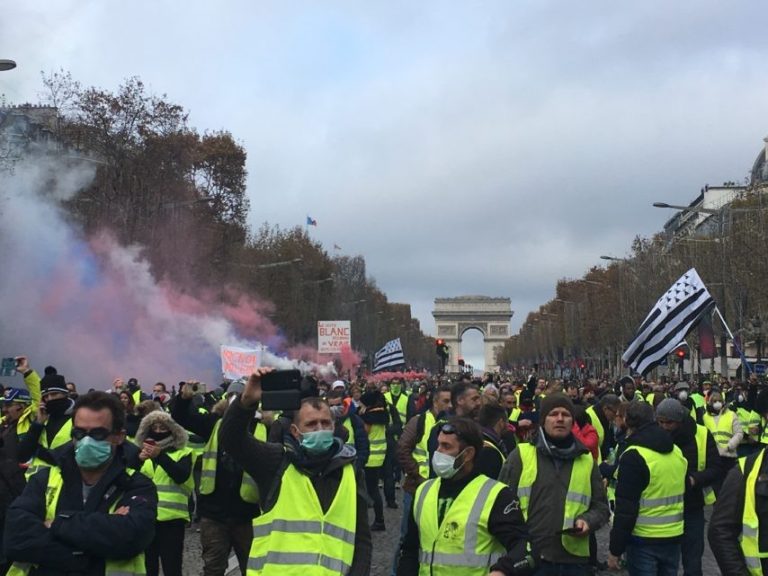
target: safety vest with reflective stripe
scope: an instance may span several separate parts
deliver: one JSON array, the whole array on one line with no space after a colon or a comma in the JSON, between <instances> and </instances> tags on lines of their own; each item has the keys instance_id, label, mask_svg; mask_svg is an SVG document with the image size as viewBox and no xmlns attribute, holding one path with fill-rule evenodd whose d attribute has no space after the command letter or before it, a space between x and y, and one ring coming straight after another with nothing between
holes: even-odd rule
<instances>
[{"instance_id":1,"label":"safety vest with reflective stripe","mask_svg":"<svg viewBox=\"0 0 768 576\"><path fill-rule=\"evenodd\" d=\"M346 443L355 446L355 436L354 427L352 424L351 418L347 417L343 422L343 426L348 430L349 435L348 439Z\"/></svg>"},{"instance_id":2,"label":"safety vest with reflective stripe","mask_svg":"<svg viewBox=\"0 0 768 576\"><path fill-rule=\"evenodd\" d=\"M221 418L216 423L202 455L202 464L200 486L200 494L205 495L213 493L215 486L215 482L218 458L218 435L221 423ZM240 489L240 496L243 501L250 503L258 503L259 499L259 494L258 487L254 479L248 474L243 471L243 477ZM254 430L253 435L256 439L261 441L266 442L267 438L267 432L266 427L262 422L258 422Z\"/></svg>"},{"instance_id":3,"label":"safety vest with reflective stripe","mask_svg":"<svg viewBox=\"0 0 768 576\"><path fill-rule=\"evenodd\" d=\"M598 437L598 450L602 458L602 448L605 438L605 432L604 427L602 423L599 418L594 406L590 406L586 409L586 413L589 415L592 425L596 429Z\"/></svg>"},{"instance_id":4,"label":"safety vest with reflective stripe","mask_svg":"<svg viewBox=\"0 0 768 576\"><path fill-rule=\"evenodd\" d=\"M759 519L756 508L755 493L756 484L766 449L762 449L755 458L752 469L745 480L745 497L742 523L742 533L740 539L741 548L749 573L755 576L762 576L761 559L768 558L768 552L759 552ZM742 474L744 475L747 457L743 457L738 460Z\"/></svg>"},{"instance_id":5,"label":"safety vest with reflective stripe","mask_svg":"<svg viewBox=\"0 0 768 576\"><path fill-rule=\"evenodd\" d=\"M696 409L700 408L704 408L706 403L704 398L699 392L693 392L690 396L693 401L694 407Z\"/></svg>"},{"instance_id":6,"label":"safety vest with reflective stripe","mask_svg":"<svg viewBox=\"0 0 768 576\"><path fill-rule=\"evenodd\" d=\"M48 450L54 450L62 446L71 441L72 421L70 416L64 423L54 436L53 441L49 443L46 430L43 430L39 438L38 445ZM36 472L43 468L52 466L50 464L37 456L34 456L31 461L25 473L27 480Z\"/></svg>"},{"instance_id":7,"label":"safety vest with reflective stripe","mask_svg":"<svg viewBox=\"0 0 768 576\"><path fill-rule=\"evenodd\" d=\"M768 445L768 421L764 418L762 418L761 421L762 426L761 433L759 443Z\"/></svg>"},{"instance_id":8,"label":"safety vest with reflective stripe","mask_svg":"<svg viewBox=\"0 0 768 576\"><path fill-rule=\"evenodd\" d=\"M63 477L58 467L49 467L47 485L44 493L45 503L45 522L51 522L55 519L58 502L63 486ZM142 576L146 574L144 554L142 553L132 558L125 560L117 560L105 559L105 576ZM27 576L36 565L28 563L14 562L5 576ZM111 506L110 513L114 513L118 506L119 499ZM132 475L135 470L125 469L127 474Z\"/></svg>"},{"instance_id":9,"label":"safety vest with reflective stripe","mask_svg":"<svg viewBox=\"0 0 768 576\"><path fill-rule=\"evenodd\" d=\"M142 399L142 393L140 388L139 388L132 393L132 398L135 406L137 406L141 403Z\"/></svg>"},{"instance_id":10,"label":"safety vest with reflective stripe","mask_svg":"<svg viewBox=\"0 0 768 576\"><path fill-rule=\"evenodd\" d=\"M420 576L462 576L487 575L490 568L506 550L488 531L488 522L491 510L499 493L506 486L481 474L466 485L445 513L442 521L438 526L439 491L441 479L435 478L421 484L414 494L414 518L419 530L420 550L419 554Z\"/></svg>"},{"instance_id":11,"label":"safety vest with reflective stripe","mask_svg":"<svg viewBox=\"0 0 768 576\"><path fill-rule=\"evenodd\" d=\"M419 466L419 475L423 478L429 478L430 474L430 470L428 444L432 429L436 423L436 419L434 415L431 411L427 411L424 415L424 428L422 436L413 451L413 457Z\"/></svg>"},{"instance_id":12,"label":"safety vest with reflective stripe","mask_svg":"<svg viewBox=\"0 0 768 576\"><path fill-rule=\"evenodd\" d=\"M577 457L573 462L563 514L562 530L573 528L578 517L588 510L591 502L591 481L592 469L595 464L591 454L587 453ZM518 448L522 464L522 471L517 490L523 515L526 521L528 517L530 498L533 485L536 481L538 468L536 447L531 444L520 444ZM581 557L589 557L589 539L563 534L561 540L564 549L571 554Z\"/></svg>"},{"instance_id":13,"label":"safety vest with reflective stripe","mask_svg":"<svg viewBox=\"0 0 768 576\"><path fill-rule=\"evenodd\" d=\"M733 421L735 417L735 413L726 408L720 415L717 423L712 415L708 412L704 414L703 423L712 434L717 444L723 449L727 448L728 443L733 436Z\"/></svg>"},{"instance_id":14,"label":"safety vest with reflective stripe","mask_svg":"<svg viewBox=\"0 0 768 576\"><path fill-rule=\"evenodd\" d=\"M386 426L383 424L374 424L370 426L368 434L370 449L370 454L367 462L365 468L377 468L383 466L386 455L387 448L386 439Z\"/></svg>"},{"instance_id":15,"label":"safety vest with reflective stripe","mask_svg":"<svg viewBox=\"0 0 768 576\"><path fill-rule=\"evenodd\" d=\"M394 405L399 415L401 423L404 427L407 421L407 416L408 396L403 392L399 395L396 402L393 402L393 397L391 391L384 394L386 400L389 405Z\"/></svg>"},{"instance_id":16,"label":"safety vest with reflective stripe","mask_svg":"<svg viewBox=\"0 0 768 576\"><path fill-rule=\"evenodd\" d=\"M709 432L705 426L699 425L697 423L697 429L695 438L697 446L697 471L701 472L706 469L707 447L707 440ZM707 486L703 488L704 500L705 504L712 504L717 500L712 486Z\"/></svg>"},{"instance_id":17,"label":"safety vest with reflective stripe","mask_svg":"<svg viewBox=\"0 0 768 576\"><path fill-rule=\"evenodd\" d=\"M683 532L684 495L687 478L687 461L678 447L674 446L671 452L663 454L642 446L631 445L622 453L622 459L632 451L636 451L644 461L649 470L650 478L648 484L641 494L638 514L632 534L639 537L664 538L680 536Z\"/></svg>"},{"instance_id":18,"label":"safety vest with reflective stripe","mask_svg":"<svg viewBox=\"0 0 768 576\"><path fill-rule=\"evenodd\" d=\"M189 508L189 500L194 487L194 480L191 469L188 478L181 484L176 483L168 474L162 466L148 458L141 467L141 472L153 481L157 489L158 496L157 515L157 522L179 519L190 521ZM166 453L170 459L176 462L188 455L192 456L192 450L187 447Z\"/></svg>"},{"instance_id":19,"label":"safety vest with reflective stripe","mask_svg":"<svg viewBox=\"0 0 768 576\"><path fill-rule=\"evenodd\" d=\"M353 464L346 464L342 470L340 483L329 509L324 513L314 488L309 478L297 470L293 464L289 464L280 481L279 495L273 508L253 519L253 536L247 570L247 576L301 574L308 576L327 576L345 574L350 570L354 555L357 513L357 486Z\"/></svg>"},{"instance_id":20,"label":"safety vest with reflective stripe","mask_svg":"<svg viewBox=\"0 0 768 576\"><path fill-rule=\"evenodd\" d=\"M521 409L516 407L511 410L508 419L509 422L517 422L519 419L521 413Z\"/></svg>"},{"instance_id":21,"label":"safety vest with reflective stripe","mask_svg":"<svg viewBox=\"0 0 768 576\"><path fill-rule=\"evenodd\" d=\"M742 407L738 407L736 411L737 416L742 426L743 432L742 444L747 443L750 438L757 442L760 439L755 435L749 435L749 427L759 427L761 422L760 416L754 411Z\"/></svg>"}]
</instances>

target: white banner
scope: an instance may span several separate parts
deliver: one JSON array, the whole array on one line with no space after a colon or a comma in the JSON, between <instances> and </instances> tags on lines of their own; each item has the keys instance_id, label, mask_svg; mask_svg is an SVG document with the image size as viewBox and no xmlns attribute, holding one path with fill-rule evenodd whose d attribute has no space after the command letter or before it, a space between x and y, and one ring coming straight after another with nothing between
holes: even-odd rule
<instances>
[{"instance_id":1,"label":"white banner","mask_svg":"<svg viewBox=\"0 0 768 576\"><path fill-rule=\"evenodd\" d=\"M336 354L341 353L343 348L351 348L351 321L318 321L318 352L324 354Z\"/></svg>"},{"instance_id":2,"label":"white banner","mask_svg":"<svg viewBox=\"0 0 768 576\"><path fill-rule=\"evenodd\" d=\"M221 360L223 376L228 379L237 379L243 377L249 377L261 363L262 349L247 349L233 346L221 345Z\"/></svg>"}]
</instances>

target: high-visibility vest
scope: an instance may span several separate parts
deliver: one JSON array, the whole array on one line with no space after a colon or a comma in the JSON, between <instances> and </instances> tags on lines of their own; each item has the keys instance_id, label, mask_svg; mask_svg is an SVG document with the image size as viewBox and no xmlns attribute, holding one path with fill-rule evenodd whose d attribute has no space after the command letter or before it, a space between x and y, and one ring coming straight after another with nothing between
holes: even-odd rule
<instances>
[{"instance_id":1,"label":"high-visibility vest","mask_svg":"<svg viewBox=\"0 0 768 576\"><path fill-rule=\"evenodd\" d=\"M56 516L57 507L63 484L63 477L58 467L49 467L47 485L44 493L45 515L45 521L52 522ZM144 554L140 554L128 560L117 560L105 559L105 576L142 576L146 574ZM7 573L7 576L27 576L32 568L37 566L30 563L14 562ZM119 499L111 506L110 513L114 513L118 506ZM125 469L127 474L132 475L135 470Z\"/></svg>"},{"instance_id":2,"label":"high-visibility vest","mask_svg":"<svg viewBox=\"0 0 768 576\"><path fill-rule=\"evenodd\" d=\"M755 492L756 483L765 453L763 448L755 458L752 469L745 479L745 496L742 523L742 532L740 540L741 548L749 573L754 576L762 576L761 559L768 558L768 552L761 552L759 548L759 520L756 509ZM742 474L745 474L746 456L738 460Z\"/></svg>"},{"instance_id":3,"label":"high-visibility vest","mask_svg":"<svg viewBox=\"0 0 768 576\"><path fill-rule=\"evenodd\" d=\"M521 409L516 407L510 411L510 414L508 420L510 422L518 422L521 413Z\"/></svg>"},{"instance_id":4,"label":"high-visibility vest","mask_svg":"<svg viewBox=\"0 0 768 576\"><path fill-rule=\"evenodd\" d=\"M566 500L564 504L562 530L573 528L578 517L589 509L592 495L591 490L591 481L592 469L595 464L591 454L587 453L574 458L568 487ZM532 489L537 477L538 464L536 447L531 444L520 444L518 448L522 464L522 470L517 491L523 516L527 520ZM566 534L562 534L561 541L564 549L571 554L581 557L589 557L589 539Z\"/></svg>"},{"instance_id":5,"label":"high-visibility vest","mask_svg":"<svg viewBox=\"0 0 768 576\"><path fill-rule=\"evenodd\" d=\"M761 421L762 426L761 433L759 440L761 444L765 444L768 445L768 421L764 418L762 418Z\"/></svg>"},{"instance_id":6,"label":"high-visibility vest","mask_svg":"<svg viewBox=\"0 0 768 576\"><path fill-rule=\"evenodd\" d=\"M357 486L353 464L343 466L340 483L329 509L324 513L310 479L289 463L280 481L279 494L273 508L253 519L253 535L247 569L247 576L301 574L309 576L336 576L349 573L354 555L357 515Z\"/></svg>"},{"instance_id":7,"label":"high-visibility vest","mask_svg":"<svg viewBox=\"0 0 768 576\"><path fill-rule=\"evenodd\" d=\"M760 416L755 411L740 407L736 411L737 416L742 426L743 432L743 436L742 443L747 443L748 439L751 438L756 441L759 439L756 435L749 435L749 428L755 426L760 427Z\"/></svg>"},{"instance_id":8,"label":"high-visibility vest","mask_svg":"<svg viewBox=\"0 0 768 576\"><path fill-rule=\"evenodd\" d=\"M487 576L490 567L507 551L488 530L488 523L491 510L499 494L506 485L481 474L468 483L454 500L438 525L439 492L441 479L435 478L421 484L415 492L413 515L419 530L420 549L419 554L420 576Z\"/></svg>"},{"instance_id":9,"label":"high-visibility vest","mask_svg":"<svg viewBox=\"0 0 768 576\"><path fill-rule=\"evenodd\" d=\"M592 425L596 429L598 437L598 449L602 457L602 448L605 438L605 431L604 427L599 418L594 406L590 406L586 409L586 413L589 415Z\"/></svg>"},{"instance_id":10,"label":"high-visibility vest","mask_svg":"<svg viewBox=\"0 0 768 576\"><path fill-rule=\"evenodd\" d=\"M717 423L712 415L708 412L704 413L703 423L712 434L716 442L722 449L726 449L729 441L733 436L733 421L735 417L735 413L726 408L720 415Z\"/></svg>"},{"instance_id":11,"label":"high-visibility vest","mask_svg":"<svg viewBox=\"0 0 768 576\"><path fill-rule=\"evenodd\" d=\"M701 472L706 469L707 447L707 441L709 432L705 426L699 425L697 423L697 428L695 437L697 446L697 471ZM712 486L705 486L703 490L705 504L712 504L717 500Z\"/></svg>"},{"instance_id":12,"label":"high-visibility vest","mask_svg":"<svg viewBox=\"0 0 768 576\"><path fill-rule=\"evenodd\" d=\"M370 428L368 435L370 447L370 454L367 462L365 468L377 468L383 466L386 455L387 448L386 433L386 426L383 424L373 424Z\"/></svg>"},{"instance_id":13,"label":"high-visibility vest","mask_svg":"<svg viewBox=\"0 0 768 576\"><path fill-rule=\"evenodd\" d=\"M344 429L345 427L349 433L348 439L346 443L355 446L355 434L354 427L352 424L351 417L347 417L343 422Z\"/></svg>"},{"instance_id":14,"label":"high-visibility vest","mask_svg":"<svg viewBox=\"0 0 768 576\"><path fill-rule=\"evenodd\" d=\"M62 446L71 441L72 421L70 416L64 423L54 436L53 440L49 444L46 430L43 430L39 439L38 445L48 450L54 450ZM43 468L49 467L52 465L35 455L30 462L25 473L27 480L36 472Z\"/></svg>"},{"instance_id":15,"label":"high-visibility vest","mask_svg":"<svg viewBox=\"0 0 768 576\"><path fill-rule=\"evenodd\" d=\"M158 494L157 521L166 521L178 519L189 521L189 499L195 486L191 468L188 478L181 484L176 483L168 474L163 467L148 458L143 464L140 471L154 482ZM176 462L188 455L192 456L192 450L187 447L165 453L170 459Z\"/></svg>"},{"instance_id":16,"label":"high-visibility vest","mask_svg":"<svg viewBox=\"0 0 768 576\"><path fill-rule=\"evenodd\" d=\"M649 483L641 494L638 514L632 534L641 537L665 538L683 535L684 495L687 478L687 462L679 448L675 445L670 453L663 454L642 446L631 445L622 453L622 459L632 451L637 451L650 471Z\"/></svg>"},{"instance_id":17,"label":"high-visibility vest","mask_svg":"<svg viewBox=\"0 0 768 576\"><path fill-rule=\"evenodd\" d=\"M397 402L393 402L393 397L391 391L384 394L386 400L389 405L394 405L400 417L400 420L403 425L405 425L407 421L407 415L408 397L403 391L398 397L396 401Z\"/></svg>"},{"instance_id":18,"label":"high-visibility vest","mask_svg":"<svg viewBox=\"0 0 768 576\"><path fill-rule=\"evenodd\" d=\"M424 415L424 428L422 436L413 451L413 457L419 466L419 475L423 478L429 478L430 474L430 469L428 444L432 429L436 423L436 419L434 415L431 411L427 411Z\"/></svg>"},{"instance_id":19,"label":"high-visibility vest","mask_svg":"<svg viewBox=\"0 0 768 576\"><path fill-rule=\"evenodd\" d=\"M200 485L200 494L205 495L213 493L215 486L215 482L218 458L218 435L221 423L221 418L215 424L202 456L202 461ZM259 502L259 492L258 487L254 479L244 471L240 491L240 496L243 501L254 504ZM254 430L253 436L258 440L266 442L267 438L267 432L266 427L262 422L258 422Z\"/></svg>"},{"instance_id":20,"label":"high-visibility vest","mask_svg":"<svg viewBox=\"0 0 768 576\"><path fill-rule=\"evenodd\" d=\"M142 399L142 393L140 388L139 388L132 393L132 398L135 406L137 406L141 403Z\"/></svg>"},{"instance_id":21,"label":"high-visibility vest","mask_svg":"<svg viewBox=\"0 0 768 576\"><path fill-rule=\"evenodd\" d=\"M690 396L696 409L704 408L706 403L704 398L699 392L693 392Z\"/></svg>"}]
</instances>

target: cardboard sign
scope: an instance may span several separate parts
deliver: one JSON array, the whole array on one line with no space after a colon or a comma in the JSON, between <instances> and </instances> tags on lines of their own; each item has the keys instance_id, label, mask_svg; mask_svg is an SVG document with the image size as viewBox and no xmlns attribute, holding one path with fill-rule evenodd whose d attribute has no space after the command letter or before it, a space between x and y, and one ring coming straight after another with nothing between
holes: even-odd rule
<instances>
[{"instance_id":1,"label":"cardboard sign","mask_svg":"<svg viewBox=\"0 0 768 576\"><path fill-rule=\"evenodd\" d=\"M318 321L318 353L325 354L338 354L342 352L342 349L351 348L351 321Z\"/></svg>"},{"instance_id":2,"label":"cardboard sign","mask_svg":"<svg viewBox=\"0 0 768 576\"><path fill-rule=\"evenodd\" d=\"M261 363L261 357L262 351L259 349L248 349L237 347L221 345L221 356L222 372L225 378L232 379L237 379L243 377L249 377Z\"/></svg>"}]
</instances>

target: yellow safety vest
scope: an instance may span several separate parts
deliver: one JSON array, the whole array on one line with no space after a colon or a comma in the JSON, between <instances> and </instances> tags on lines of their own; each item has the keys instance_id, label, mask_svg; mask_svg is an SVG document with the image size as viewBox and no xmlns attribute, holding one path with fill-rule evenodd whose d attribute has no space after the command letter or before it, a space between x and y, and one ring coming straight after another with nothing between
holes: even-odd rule
<instances>
[{"instance_id":1,"label":"yellow safety vest","mask_svg":"<svg viewBox=\"0 0 768 576\"><path fill-rule=\"evenodd\" d=\"M355 436L354 427L351 421L351 417L347 417L342 423L343 427L347 429L349 435L348 439L346 443L355 446Z\"/></svg>"},{"instance_id":2,"label":"yellow safety vest","mask_svg":"<svg viewBox=\"0 0 768 576\"><path fill-rule=\"evenodd\" d=\"M701 472L706 469L707 448L707 438L709 433L706 427L698 424L695 438L697 446L697 471ZM704 500L705 504L712 504L717 500L712 486L707 486L703 488Z\"/></svg>"},{"instance_id":3,"label":"yellow safety vest","mask_svg":"<svg viewBox=\"0 0 768 576\"><path fill-rule=\"evenodd\" d=\"M605 430L599 418L594 406L589 406L586 411L594 428L596 429L598 437L598 450L600 455L602 456L602 448L605 438Z\"/></svg>"},{"instance_id":4,"label":"yellow safety vest","mask_svg":"<svg viewBox=\"0 0 768 576\"><path fill-rule=\"evenodd\" d=\"M213 430L202 455L202 461L200 485L200 494L205 495L213 493L215 486L215 482L218 458L218 435L221 423L221 419L219 419L214 426ZM254 504L259 502L259 493L257 484L253 478L245 472L243 472L243 478L240 489L240 496L243 501ZM258 440L266 442L267 438L267 432L266 427L262 422L258 422L254 430L253 436Z\"/></svg>"},{"instance_id":5,"label":"yellow safety vest","mask_svg":"<svg viewBox=\"0 0 768 576\"><path fill-rule=\"evenodd\" d=\"M49 446L46 430L43 430L39 439L38 445L49 450L54 450L62 446L71 441L72 421L70 416L55 435L53 440ZM25 473L25 476L27 480L36 472L43 468L52 466L47 462L35 455L30 462Z\"/></svg>"},{"instance_id":6,"label":"yellow safety vest","mask_svg":"<svg viewBox=\"0 0 768 576\"><path fill-rule=\"evenodd\" d=\"M725 409L720 415L718 422L716 424L713 416L708 412L704 413L703 423L712 434L717 444L723 449L727 448L728 443L733 436L733 421L736 414L729 409Z\"/></svg>"},{"instance_id":7,"label":"yellow safety vest","mask_svg":"<svg viewBox=\"0 0 768 576\"><path fill-rule=\"evenodd\" d=\"M650 479L640 498L638 514L632 534L641 537L663 538L680 536L683 532L684 495L687 478L687 462L679 448L675 445L670 453L663 454L644 447L632 445L626 448L622 455L622 460L630 451L637 451L648 467L650 474Z\"/></svg>"},{"instance_id":8,"label":"yellow safety vest","mask_svg":"<svg viewBox=\"0 0 768 576\"><path fill-rule=\"evenodd\" d=\"M592 495L591 490L591 478L592 470L595 463L590 453L579 455L573 462L563 514L563 530L573 528L578 517L589 509ZM537 477L537 448L531 444L520 444L518 448L522 464L522 471L517 490L523 516L527 520L532 489ZM562 534L561 541L564 549L571 554L581 557L589 557L589 539L566 534Z\"/></svg>"},{"instance_id":9,"label":"yellow safety vest","mask_svg":"<svg viewBox=\"0 0 768 576\"><path fill-rule=\"evenodd\" d=\"M142 394L140 389L138 389L132 393L132 398L135 406L137 406L141 403L142 399L141 398L141 394Z\"/></svg>"},{"instance_id":10,"label":"yellow safety vest","mask_svg":"<svg viewBox=\"0 0 768 576\"><path fill-rule=\"evenodd\" d=\"M760 417L755 411L748 410L742 407L738 407L736 412L743 429L743 434L742 443L747 443L749 438L757 441L760 439L755 435L749 435L749 428L753 426L759 427L761 422Z\"/></svg>"},{"instance_id":11,"label":"yellow safety vest","mask_svg":"<svg viewBox=\"0 0 768 576\"><path fill-rule=\"evenodd\" d=\"M510 411L510 414L508 420L510 422L517 422L519 419L521 413L521 409L516 407Z\"/></svg>"},{"instance_id":12,"label":"yellow safety vest","mask_svg":"<svg viewBox=\"0 0 768 576\"><path fill-rule=\"evenodd\" d=\"M373 424L370 428L368 435L370 447L370 454L367 462L365 468L377 468L383 466L386 455L387 448L386 433L386 426L383 424Z\"/></svg>"},{"instance_id":13,"label":"yellow safety vest","mask_svg":"<svg viewBox=\"0 0 768 576\"><path fill-rule=\"evenodd\" d=\"M768 558L768 552L760 552L759 547L759 520L756 509L755 494L756 483L765 453L763 448L756 457L752 468L745 480L745 497L742 524L742 533L740 541L741 548L749 573L754 576L762 576L761 559ZM746 456L738 460L742 475L745 471Z\"/></svg>"},{"instance_id":14,"label":"yellow safety vest","mask_svg":"<svg viewBox=\"0 0 768 576\"><path fill-rule=\"evenodd\" d=\"M63 477L58 467L50 467L45 494L45 521L51 522L55 519L57 507L63 484ZM105 559L105 576L142 576L146 574L144 554L140 554L128 560L115 560ZM32 568L37 566L29 563L14 562L7 573L7 576L27 576ZM118 506L118 501L110 508L110 513L114 513ZM130 476L135 472L131 469L125 469Z\"/></svg>"},{"instance_id":15,"label":"yellow safety vest","mask_svg":"<svg viewBox=\"0 0 768 576\"><path fill-rule=\"evenodd\" d=\"M283 576L297 574L309 576L335 576L348 573L354 557L357 511L357 486L353 464L346 464L342 470L341 481L330 507L324 513L310 479L295 468L294 464L289 464L282 476L278 498L273 508L253 520L253 536L247 568L247 576Z\"/></svg>"},{"instance_id":16,"label":"yellow safety vest","mask_svg":"<svg viewBox=\"0 0 768 576\"><path fill-rule=\"evenodd\" d=\"M421 484L414 493L414 518L419 529L420 550L419 554L420 576L486 576L490 568L506 550L488 531L489 515L498 495L506 485L481 474L466 485L447 510L441 523L438 526L438 497L441 479L435 478Z\"/></svg>"},{"instance_id":17,"label":"yellow safety vest","mask_svg":"<svg viewBox=\"0 0 768 576\"><path fill-rule=\"evenodd\" d=\"M389 405L394 405L400 417L400 420L404 427L407 422L407 413L408 397L403 391L399 396L396 403L393 403L393 398L391 392L388 392L384 394L386 400Z\"/></svg>"},{"instance_id":18,"label":"yellow safety vest","mask_svg":"<svg viewBox=\"0 0 768 576\"><path fill-rule=\"evenodd\" d=\"M181 484L177 484L167 473L162 466L149 459L142 464L141 472L153 481L157 489L158 496L157 517L158 522L180 519L190 521L189 508L189 500L194 487L194 480L191 469L188 478ZM166 453L169 458L177 462L184 457L192 454L192 450L187 447Z\"/></svg>"},{"instance_id":19,"label":"yellow safety vest","mask_svg":"<svg viewBox=\"0 0 768 576\"><path fill-rule=\"evenodd\" d=\"M762 428L760 438L759 440L761 444L765 444L768 445L768 422L765 418L761 418Z\"/></svg>"},{"instance_id":20,"label":"yellow safety vest","mask_svg":"<svg viewBox=\"0 0 768 576\"><path fill-rule=\"evenodd\" d=\"M431 411L427 411L424 416L424 429L423 434L413 451L413 457L419 466L419 475L423 478L429 478L430 474L430 468L428 447L428 443L431 432L436 423L436 419L434 415Z\"/></svg>"}]
</instances>

